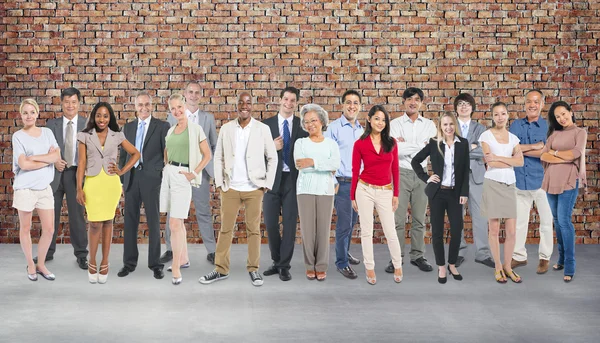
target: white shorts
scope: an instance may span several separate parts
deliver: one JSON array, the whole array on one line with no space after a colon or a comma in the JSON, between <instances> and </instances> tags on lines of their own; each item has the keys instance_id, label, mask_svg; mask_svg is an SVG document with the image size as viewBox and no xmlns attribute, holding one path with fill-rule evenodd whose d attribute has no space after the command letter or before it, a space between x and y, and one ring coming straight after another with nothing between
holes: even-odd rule
<instances>
[{"instance_id":1,"label":"white shorts","mask_svg":"<svg viewBox=\"0 0 600 343\"><path fill-rule=\"evenodd\" d=\"M13 207L20 211L31 212L35 209L54 209L54 201L52 189L49 185L45 190L40 190L24 189L14 190L13 203Z\"/></svg>"},{"instance_id":2,"label":"white shorts","mask_svg":"<svg viewBox=\"0 0 600 343\"><path fill-rule=\"evenodd\" d=\"M189 172L189 168L167 164L164 168L160 191L160 212L168 212L171 218L187 219L188 217L192 196L192 188L191 184L184 175L179 173L180 171Z\"/></svg>"}]
</instances>

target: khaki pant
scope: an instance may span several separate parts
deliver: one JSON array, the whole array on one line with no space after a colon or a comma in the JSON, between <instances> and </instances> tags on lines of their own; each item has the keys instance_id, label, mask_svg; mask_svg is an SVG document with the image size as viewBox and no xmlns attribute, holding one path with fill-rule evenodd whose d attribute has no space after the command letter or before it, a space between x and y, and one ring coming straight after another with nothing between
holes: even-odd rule
<instances>
[{"instance_id":1,"label":"khaki pant","mask_svg":"<svg viewBox=\"0 0 600 343\"><path fill-rule=\"evenodd\" d=\"M230 251L234 229L239 210L243 205L245 209L245 218L248 248L247 269L250 272L258 270L260 259L260 247L261 243L260 230L260 222L262 202L264 192L259 189L254 191L244 192L237 191L230 188L227 192L220 191L221 205L221 226L216 247L215 263L216 267L216 271L222 274L229 274L230 258Z\"/></svg>"},{"instance_id":2,"label":"khaki pant","mask_svg":"<svg viewBox=\"0 0 600 343\"><path fill-rule=\"evenodd\" d=\"M370 270L374 269L373 244L373 220L374 218L373 209L376 209L385 235L392 260L395 269L402 269L402 261L401 250L397 234L395 228L394 212L392 210L392 204L393 190L384 190L372 188L362 183L358 183L356 193L356 199L359 215L361 234L361 242L365 267L366 269Z\"/></svg>"},{"instance_id":3,"label":"khaki pant","mask_svg":"<svg viewBox=\"0 0 600 343\"><path fill-rule=\"evenodd\" d=\"M525 247L528 231L531 208L534 202L539 216L539 235L540 239L539 244L539 259L550 260L553 249L553 228L552 224L553 220L551 209L545 191L541 189L535 190L517 190L517 203L516 240L513 258L518 261L527 261L527 251Z\"/></svg>"},{"instance_id":4,"label":"khaki pant","mask_svg":"<svg viewBox=\"0 0 600 343\"><path fill-rule=\"evenodd\" d=\"M297 197L302 237L305 267L307 271L326 272L328 268L329 260L331 222L334 200L334 196L303 194L299 194Z\"/></svg>"}]
</instances>

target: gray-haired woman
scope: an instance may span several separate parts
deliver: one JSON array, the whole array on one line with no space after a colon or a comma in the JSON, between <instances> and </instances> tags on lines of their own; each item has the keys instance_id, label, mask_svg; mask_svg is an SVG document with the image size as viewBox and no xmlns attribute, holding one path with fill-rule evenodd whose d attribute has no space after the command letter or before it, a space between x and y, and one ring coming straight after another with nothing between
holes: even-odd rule
<instances>
[{"instance_id":1,"label":"gray-haired woman","mask_svg":"<svg viewBox=\"0 0 600 343\"><path fill-rule=\"evenodd\" d=\"M337 143L330 139L324 137L323 132L328 123L328 114L321 106L314 104L307 104L300 110L301 127L309 133L309 137L298 139L295 144L294 151L294 160L299 173L297 181L297 199L303 244L304 259L306 268L306 275L309 280L325 281L329 260L329 241L331 222L334 200L334 179L333 174L340 166L340 155Z\"/></svg>"}]
</instances>

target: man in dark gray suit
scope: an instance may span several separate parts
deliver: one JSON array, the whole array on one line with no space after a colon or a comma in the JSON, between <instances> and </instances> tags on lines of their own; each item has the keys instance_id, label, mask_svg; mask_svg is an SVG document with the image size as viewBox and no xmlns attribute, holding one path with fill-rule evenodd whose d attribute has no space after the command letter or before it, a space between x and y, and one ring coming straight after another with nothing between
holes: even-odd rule
<instances>
[{"instance_id":1,"label":"man in dark gray suit","mask_svg":"<svg viewBox=\"0 0 600 343\"><path fill-rule=\"evenodd\" d=\"M278 154L278 162L275 179L272 189L265 193L263 200L263 210L264 220L268 234L269 246L273 263L263 274L267 276L278 274L281 281L291 281L290 264L293 254L296 235L298 216L298 211L296 195L296 184L298 173L293 160L295 143L298 138L308 137L308 133L301 128L299 117L293 115L297 109L300 91L293 87L287 87L280 92L280 106L279 113L275 116L265 119L263 123L269 126ZM280 214L282 218L283 227L282 234L280 234Z\"/></svg>"},{"instance_id":2,"label":"man in dark gray suit","mask_svg":"<svg viewBox=\"0 0 600 343\"><path fill-rule=\"evenodd\" d=\"M54 236L46 257L46 261L52 260L56 249L56 241L59 229L63 199L66 193L68 213L70 239L78 265L82 269L88 269L87 258L88 252L87 247L88 243L86 225L84 218L84 208L76 200L77 187L76 180L78 156L78 146L76 138L77 133L84 129L87 121L85 117L78 115L81 99L81 95L78 89L71 87L64 89L61 93L61 99L62 117L48 120L46 126L53 132L61 151L61 160L55 163L55 172L54 179L51 184L54 196L55 220Z\"/></svg>"},{"instance_id":3,"label":"man in dark gray suit","mask_svg":"<svg viewBox=\"0 0 600 343\"><path fill-rule=\"evenodd\" d=\"M214 177L213 157L211 160L202 172L202 182L200 187L192 187L192 199L195 208L196 218L202 238L204 244L207 251L207 260L214 265L215 259L216 243L213 226L210 202L210 179ZM210 147L212 156L214 156L217 140L216 126L214 116L199 109L199 102L201 98L201 86L196 82L189 82L184 91L186 111L188 119L200 125L203 129ZM172 259L172 252L170 238L169 220L167 219L165 230L165 238L167 250L161 257L161 263L166 263ZM176 119L169 113L167 120L172 127L177 123ZM189 266L188 261L182 265L183 269Z\"/></svg>"},{"instance_id":4,"label":"man in dark gray suit","mask_svg":"<svg viewBox=\"0 0 600 343\"><path fill-rule=\"evenodd\" d=\"M468 207L471 217L473 238L476 250L475 255L475 262L483 264L494 269L495 265L491 256L488 241L488 220L480 214L480 206L482 198L484 174L486 170L484 162L482 149L478 140L480 136L487 128L470 118L476 107L475 100L469 93L461 93L454 99L454 109L457 114L459 126L458 131L461 133L462 137L467 139L470 145L470 167L469 186ZM459 252L459 256L456 263L456 267L459 267L465 259L467 244L463 235Z\"/></svg>"},{"instance_id":5,"label":"man in dark gray suit","mask_svg":"<svg viewBox=\"0 0 600 343\"><path fill-rule=\"evenodd\" d=\"M125 195L124 228L124 245L123 266L117 275L122 278L136 269L139 254L137 244L138 230L140 219L140 209L143 203L147 220L149 249L148 258L148 266L153 272L155 279L162 279L164 275L163 271L164 265L159 261L161 248L159 200L164 162L165 138L170 127L168 123L152 116L153 105L151 96L145 92L136 95L135 104L137 119L127 123L122 129L127 140L133 143L141 154L141 158L132 169L121 177ZM119 169L123 167L129 160L130 156L122 147L119 157Z\"/></svg>"}]
</instances>

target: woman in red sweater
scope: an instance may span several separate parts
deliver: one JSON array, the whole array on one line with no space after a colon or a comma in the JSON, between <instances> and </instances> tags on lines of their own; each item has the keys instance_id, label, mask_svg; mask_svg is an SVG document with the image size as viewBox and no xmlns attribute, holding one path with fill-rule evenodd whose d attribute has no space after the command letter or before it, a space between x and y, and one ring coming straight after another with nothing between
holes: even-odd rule
<instances>
[{"instance_id":1,"label":"woman in red sweater","mask_svg":"<svg viewBox=\"0 0 600 343\"><path fill-rule=\"evenodd\" d=\"M373 209L376 208L388 245L394 267L394 279L398 284L403 279L401 249L395 228L394 213L398 206L399 180L399 167L397 146L394 138L390 137L390 116L382 105L374 105L369 112L364 133L355 143L353 148L351 198L354 210L358 212L360 218L361 234L361 242L366 272L367 283L374 285L376 281L373 254ZM364 168L361 173L361 163Z\"/></svg>"}]
</instances>

